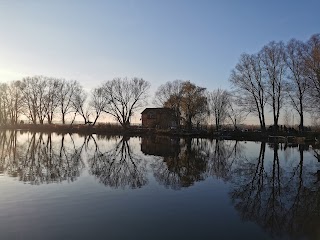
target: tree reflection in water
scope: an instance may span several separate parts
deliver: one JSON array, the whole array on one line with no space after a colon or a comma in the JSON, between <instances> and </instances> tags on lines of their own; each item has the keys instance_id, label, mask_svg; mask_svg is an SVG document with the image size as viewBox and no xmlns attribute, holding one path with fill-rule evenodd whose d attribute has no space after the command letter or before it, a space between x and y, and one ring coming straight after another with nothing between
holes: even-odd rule
<instances>
[{"instance_id":1,"label":"tree reflection in water","mask_svg":"<svg viewBox=\"0 0 320 240\"><path fill-rule=\"evenodd\" d=\"M79 177L84 165L81 156L83 145L79 148L75 147L71 134L67 145L65 142L65 136L54 137L59 141L53 142L51 134L43 134L29 133L28 141L19 142L17 138L17 131L12 131L10 132L0 132L0 168L2 173L6 173L10 176L17 177L20 181L27 182L31 184L37 184L66 181L74 181Z\"/></svg>"},{"instance_id":2,"label":"tree reflection in water","mask_svg":"<svg viewBox=\"0 0 320 240\"><path fill-rule=\"evenodd\" d=\"M193 144L192 139L186 139L185 144L181 146L180 152L173 156L167 156L163 158L163 161L160 161L154 164L153 169L155 178L159 183L164 185L165 187L169 187L173 189L180 189L183 187L188 187L194 184L194 182L201 181L205 179L206 164L206 155L196 150L199 145Z\"/></svg>"},{"instance_id":3,"label":"tree reflection in water","mask_svg":"<svg viewBox=\"0 0 320 240\"><path fill-rule=\"evenodd\" d=\"M141 147L142 155L135 151L137 137L132 140L124 137L112 137L87 136L77 139L70 135L41 134L37 133L20 134L16 131L8 132L0 132L0 174L7 174L24 182L35 184L69 181L75 181L85 167L82 156L86 152L89 173L95 176L104 185L114 188L140 188L148 183L148 171L151 171L157 182L165 187L177 190L190 186L209 177L217 178L230 183L230 197L235 208L243 219L254 222L277 238L287 234L291 238L307 237L313 239L319 238L317 228L320 223L320 195L319 146L294 145L268 144L262 142L256 156L249 156L251 153L243 142L200 139L184 139L164 137L154 137L142 138ZM150 170L147 166L147 155L159 156L150 158ZM81 142L76 144L74 139ZM258 144L251 143L252 147Z\"/></svg>"},{"instance_id":4,"label":"tree reflection in water","mask_svg":"<svg viewBox=\"0 0 320 240\"><path fill-rule=\"evenodd\" d=\"M234 169L232 182L233 186L230 195L235 207L240 213L243 219L256 222L267 231L274 236L280 236L287 234L292 237L301 237L307 235L312 239L314 238L318 239L316 228L320 221L320 197L319 184L316 171L313 164L305 164L304 159L304 151L309 148L303 145L299 145L299 162L292 159L288 162L281 162L279 155L279 144L269 145L273 151L273 160L265 159L266 143L261 142L259 155L255 158L250 159L244 158L242 162Z\"/></svg>"},{"instance_id":5,"label":"tree reflection in water","mask_svg":"<svg viewBox=\"0 0 320 240\"><path fill-rule=\"evenodd\" d=\"M176 189L176 190L193 185L195 182L204 180L209 176L221 177L227 180L228 172L229 174L234 160L240 153L241 148L239 142L225 142L218 140L211 142L205 139L186 139L173 144L172 139L168 138L159 140L159 138L151 139L149 138L148 140L142 139L142 149L149 149L149 151L155 155L163 156L163 159L154 163L152 167L156 180L161 184L169 188ZM174 145L177 151L167 151L173 148ZM150 149L156 149L156 151L150 151Z\"/></svg>"},{"instance_id":6,"label":"tree reflection in water","mask_svg":"<svg viewBox=\"0 0 320 240\"><path fill-rule=\"evenodd\" d=\"M88 159L89 169L90 173L98 178L100 182L107 186L114 188L123 188L127 187L132 188L139 188L147 184L148 181L147 176L146 161L140 156L134 154L132 150L129 142L129 138L123 137L119 140L115 140L113 145L110 150L101 149L95 138L90 138L94 141L95 148L93 156Z\"/></svg>"},{"instance_id":7,"label":"tree reflection in water","mask_svg":"<svg viewBox=\"0 0 320 240\"><path fill-rule=\"evenodd\" d=\"M205 147L204 151L207 152L208 158L208 162L207 171L209 175L222 180L226 181L230 180L232 172L233 167L238 160L242 158L244 151L244 145L240 142L236 141L232 141L220 140L217 139L210 142L207 141L207 144L202 144L203 147Z\"/></svg>"},{"instance_id":8,"label":"tree reflection in water","mask_svg":"<svg viewBox=\"0 0 320 240\"><path fill-rule=\"evenodd\" d=\"M318 161L319 163L320 161L320 143L315 144L313 146L314 156Z\"/></svg>"}]
</instances>

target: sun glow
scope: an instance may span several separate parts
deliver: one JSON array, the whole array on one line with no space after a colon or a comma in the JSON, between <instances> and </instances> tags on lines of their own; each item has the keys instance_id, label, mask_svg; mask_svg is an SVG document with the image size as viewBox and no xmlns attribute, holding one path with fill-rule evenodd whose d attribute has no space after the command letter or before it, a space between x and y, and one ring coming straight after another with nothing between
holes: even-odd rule
<instances>
[{"instance_id":1,"label":"sun glow","mask_svg":"<svg viewBox=\"0 0 320 240\"><path fill-rule=\"evenodd\" d=\"M10 69L0 69L0 82L7 82L13 80L21 79L26 76L28 75L20 72L14 71Z\"/></svg>"}]
</instances>

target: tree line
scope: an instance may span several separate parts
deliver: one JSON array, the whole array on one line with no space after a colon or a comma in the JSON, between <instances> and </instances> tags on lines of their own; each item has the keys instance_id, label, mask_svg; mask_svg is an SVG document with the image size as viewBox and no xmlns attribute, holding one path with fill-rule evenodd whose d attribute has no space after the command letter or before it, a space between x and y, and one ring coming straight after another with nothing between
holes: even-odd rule
<instances>
[{"instance_id":1,"label":"tree line","mask_svg":"<svg viewBox=\"0 0 320 240\"><path fill-rule=\"evenodd\" d=\"M258 53L252 54L243 53L241 56L238 63L232 71L230 79L234 91L232 93L236 97L238 104L244 111L255 114L259 119L260 125L262 130L266 130L266 123L265 118L268 105L272 109L273 121L273 125L275 129L279 129L279 118L281 109L286 105L291 106L294 111L299 115L299 129L303 131L304 125L304 119L307 112L320 113L320 107L319 103L320 97L320 34L314 34L308 41L304 42L294 39L292 39L286 43L281 42L271 42L263 47Z\"/></svg>"},{"instance_id":2,"label":"tree line","mask_svg":"<svg viewBox=\"0 0 320 240\"><path fill-rule=\"evenodd\" d=\"M266 113L271 109L273 120L273 127L277 130L279 126L279 119L281 111L285 106L290 106L300 117L299 129L304 130L304 121L306 112L320 114L319 102L320 98L320 34L315 34L306 42L293 39L286 43L273 41L264 46L258 53L252 54L243 53L230 75L231 90L217 89L210 91L189 81L178 80L170 81L160 86L155 93L153 103L158 106L174 109L176 125L185 125L189 130L193 127L208 121L216 126L217 131L227 121L237 127L250 113L258 117L261 130L266 130ZM119 124L125 128L129 127L133 114L147 104L148 94L150 83L142 78L115 78L105 82L88 93L78 81L41 76L24 77L20 80L0 84L0 125L13 124L18 124L22 116L34 124L52 123L54 119L59 119L65 125L67 117L73 123L78 115L83 119L84 124L95 125L102 114L107 114L115 119Z\"/></svg>"},{"instance_id":3,"label":"tree line","mask_svg":"<svg viewBox=\"0 0 320 240\"><path fill-rule=\"evenodd\" d=\"M66 125L66 118L69 117L72 125L78 115L80 116L85 124L95 125L102 113L108 114L115 118L126 129L130 124L130 119L137 108L142 107L147 97L147 91L150 87L150 83L140 78L134 78L130 79L124 78L115 78L94 89L89 93L84 89L78 81L61 79L43 76L34 76L32 77L26 77L20 80L0 84L0 125L13 124L18 124L22 116L26 117L32 124L43 124L45 123L52 124L54 119L60 119L61 123Z\"/></svg>"},{"instance_id":4,"label":"tree line","mask_svg":"<svg viewBox=\"0 0 320 240\"><path fill-rule=\"evenodd\" d=\"M229 80L232 86L232 91L217 89L210 92L189 82L178 81L168 82L160 87L156 93L156 102L162 105L176 110L178 118L182 117L188 127L207 116L211 116L217 129L218 130L227 119L235 127L245 119L248 114L252 114L258 117L260 126L262 131L266 131L266 113L270 108L273 116L273 126L274 130L278 130L280 113L284 106L290 106L299 116L299 130L304 131L304 121L306 113L320 114L320 34L314 34L308 41L304 42L294 39L292 39L286 43L273 41L263 47L258 53L252 54L243 53L240 57L239 61L233 69Z\"/></svg>"}]
</instances>

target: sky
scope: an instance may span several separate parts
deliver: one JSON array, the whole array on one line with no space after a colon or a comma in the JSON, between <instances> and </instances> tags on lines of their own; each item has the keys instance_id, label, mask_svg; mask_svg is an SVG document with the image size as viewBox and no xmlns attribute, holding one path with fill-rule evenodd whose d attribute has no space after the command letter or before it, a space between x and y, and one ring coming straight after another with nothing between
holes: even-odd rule
<instances>
[{"instance_id":1,"label":"sky","mask_svg":"<svg viewBox=\"0 0 320 240\"><path fill-rule=\"evenodd\" d=\"M231 70L235 67L242 53L256 53L266 44L273 40L286 42L292 38L305 41L313 34L320 32L320 0L281 0L247 0L101 0L0 0L0 83L20 79L26 76L40 75L77 80L88 90L98 86L103 82L118 77L141 77L151 83L150 96L163 83L177 79L188 80L209 90L220 88L230 88L229 78Z\"/></svg>"}]
</instances>

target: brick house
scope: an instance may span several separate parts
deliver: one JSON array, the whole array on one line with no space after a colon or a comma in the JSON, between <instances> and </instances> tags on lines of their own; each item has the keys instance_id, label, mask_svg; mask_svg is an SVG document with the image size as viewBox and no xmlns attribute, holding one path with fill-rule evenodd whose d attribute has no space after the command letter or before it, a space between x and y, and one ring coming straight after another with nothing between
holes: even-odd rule
<instances>
[{"instance_id":1,"label":"brick house","mask_svg":"<svg viewBox=\"0 0 320 240\"><path fill-rule=\"evenodd\" d=\"M143 127L154 128L158 128L165 129L178 126L177 125L175 119L175 111L169 108L147 108L141 113L142 115L142 125Z\"/></svg>"}]
</instances>

